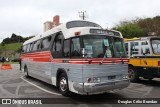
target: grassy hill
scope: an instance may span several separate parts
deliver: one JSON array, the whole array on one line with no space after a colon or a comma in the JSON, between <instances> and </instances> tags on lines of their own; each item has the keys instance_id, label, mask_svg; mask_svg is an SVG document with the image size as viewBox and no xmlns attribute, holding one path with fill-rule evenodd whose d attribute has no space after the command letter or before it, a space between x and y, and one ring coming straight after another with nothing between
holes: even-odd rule
<instances>
[{"instance_id":1,"label":"grassy hill","mask_svg":"<svg viewBox=\"0 0 160 107\"><path fill-rule=\"evenodd\" d=\"M3 57L4 56L5 57L9 57L7 58L13 59L17 57L18 57L17 50L19 50L21 48L22 44L23 43L13 43L9 44L5 44L3 47L1 43L0 45L0 56Z\"/></svg>"}]
</instances>

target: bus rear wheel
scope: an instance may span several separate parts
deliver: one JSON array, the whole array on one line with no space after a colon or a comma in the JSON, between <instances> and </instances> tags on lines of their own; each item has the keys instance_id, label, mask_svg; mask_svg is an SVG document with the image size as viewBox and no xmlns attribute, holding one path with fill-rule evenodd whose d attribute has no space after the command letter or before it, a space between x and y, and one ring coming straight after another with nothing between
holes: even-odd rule
<instances>
[{"instance_id":1,"label":"bus rear wheel","mask_svg":"<svg viewBox=\"0 0 160 107\"><path fill-rule=\"evenodd\" d=\"M139 75L138 77L137 72L134 67L129 67L128 71L128 75L130 79L130 81L134 83L138 81L139 79Z\"/></svg>"},{"instance_id":2,"label":"bus rear wheel","mask_svg":"<svg viewBox=\"0 0 160 107\"><path fill-rule=\"evenodd\" d=\"M68 85L68 79L66 73L61 73L63 74L60 74L58 81L58 86L59 90L63 96L70 96L70 93Z\"/></svg>"}]
</instances>

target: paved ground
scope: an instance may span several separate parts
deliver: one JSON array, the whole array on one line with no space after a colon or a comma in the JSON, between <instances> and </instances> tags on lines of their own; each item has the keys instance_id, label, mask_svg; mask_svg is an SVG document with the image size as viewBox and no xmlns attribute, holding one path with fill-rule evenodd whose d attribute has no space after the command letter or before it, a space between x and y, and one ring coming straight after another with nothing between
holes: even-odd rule
<instances>
[{"instance_id":1,"label":"paved ground","mask_svg":"<svg viewBox=\"0 0 160 107\"><path fill-rule=\"evenodd\" d=\"M0 107L28 107L26 106L35 107L48 107L52 106L54 107L58 106L63 107L93 107L91 106L98 107L119 107L124 106L133 107L137 106L148 107L159 107L160 105L156 104L140 104L142 105L136 104L108 104L111 102L116 99L128 98L160 98L160 79L154 79L153 81L143 80L142 80L138 83L131 83L129 87L125 89L121 90L117 90L113 92L109 92L104 94L88 96L83 96L75 94L73 94L71 98L67 98L63 96L58 92L57 88L53 86L33 78L25 78L23 72L19 70L19 66L18 64L14 64L13 66L12 64L13 70L0 70L0 98L50 98L56 98L51 100L56 103L57 99L60 99L68 102L68 100L70 104L61 104L62 102L59 104L33 105L16 105L18 104L12 105L0 105ZM86 97L85 98L85 99L82 98Z\"/></svg>"}]
</instances>

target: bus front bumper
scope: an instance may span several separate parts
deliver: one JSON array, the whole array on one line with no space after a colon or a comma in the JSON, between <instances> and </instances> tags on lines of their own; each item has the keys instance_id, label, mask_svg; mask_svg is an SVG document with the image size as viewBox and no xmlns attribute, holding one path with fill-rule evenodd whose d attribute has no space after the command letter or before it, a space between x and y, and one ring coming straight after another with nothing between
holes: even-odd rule
<instances>
[{"instance_id":1,"label":"bus front bumper","mask_svg":"<svg viewBox=\"0 0 160 107\"><path fill-rule=\"evenodd\" d=\"M102 83L77 83L73 84L73 88L80 94L95 94L102 93L112 90L121 89L125 88L129 86L130 82L127 78L126 80L122 80L110 82Z\"/></svg>"}]
</instances>

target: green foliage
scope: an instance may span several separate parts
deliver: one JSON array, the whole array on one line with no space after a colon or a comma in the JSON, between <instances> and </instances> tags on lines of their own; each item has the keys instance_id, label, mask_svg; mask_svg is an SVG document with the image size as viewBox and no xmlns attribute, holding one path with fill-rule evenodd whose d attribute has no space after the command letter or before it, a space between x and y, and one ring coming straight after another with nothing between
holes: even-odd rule
<instances>
[{"instance_id":1,"label":"green foliage","mask_svg":"<svg viewBox=\"0 0 160 107\"><path fill-rule=\"evenodd\" d=\"M145 36L152 36L149 34L154 33L157 35L155 36L159 36L160 34L160 16L155 16L157 17L149 18L137 18L133 20L129 21L122 21L113 29L120 31L122 34L124 38L142 37Z\"/></svg>"},{"instance_id":2,"label":"green foliage","mask_svg":"<svg viewBox=\"0 0 160 107\"><path fill-rule=\"evenodd\" d=\"M7 44L3 47L7 50L18 50L20 47L21 49L22 43L10 43L12 44Z\"/></svg>"},{"instance_id":3,"label":"green foliage","mask_svg":"<svg viewBox=\"0 0 160 107\"><path fill-rule=\"evenodd\" d=\"M143 29L141 28L136 24L129 23L129 24L124 25L117 28L116 30L120 31L122 34L124 38L130 38L137 37L141 37L145 35L145 33Z\"/></svg>"},{"instance_id":4,"label":"green foliage","mask_svg":"<svg viewBox=\"0 0 160 107\"><path fill-rule=\"evenodd\" d=\"M25 41L33 37L34 36L28 37L23 37L25 38L21 37L23 36L17 35L13 33L11 37L12 38L6 38L1 42L4 44L16 43L20 43Z\"/></svg>"},{"instance_id":5,"label":"green foliage","mask_svg":"<svg viewBox=\"0 0 160 107\"><path fill-rule=\"evenodd\" d=\"M22 45L22 43L13 43L9 44L5 44L4 47L1 43L0 46L0 54L5 50L6 51L13 50L11 51L16 51L20 49Z\"/></svg>"},{"instance_id":6,"label":"green foliage","mask_svg":"<svg viewBox=\"0 0 160 107\"><path fill-rule=\"evenodd\" d=\"M1 43L0 45L0 55L1 57L4 56L9 58L10 60L15 58L15 53L20 53L21 48L22 44L23 43L13 43L9 44L5 44L3 47Z\"/></svg>"},{"instance_id":7,"label":"green foliage","mask_svg":"<svg viewBox=\"0 0 160 107\"><path fill-rule=\"evenodd\" d=\"M21 47L23 42L35 36L28 37L24 37L24 38L20 36L13 33L11 37L9 38L5 38L0 45L0 56L2 57L6 57L10 59L11 60L15 58L18 58L21 52Z\"/></svg>"},{"instance_id":8,"label":"green foliage","mask_svg":"<svg viewBox=\"0 0 160 107\"><path fill-rule=\"evenodd\" d=\"M17 35L13 33L11 37L12 38L5 38L0 45L0 56L5 53L7 54L7 53L11 55L16 53L20 53L21 51L21 47L23 42L35 36L26 37L22 37Z\"/></svg>"}]
</instances>

